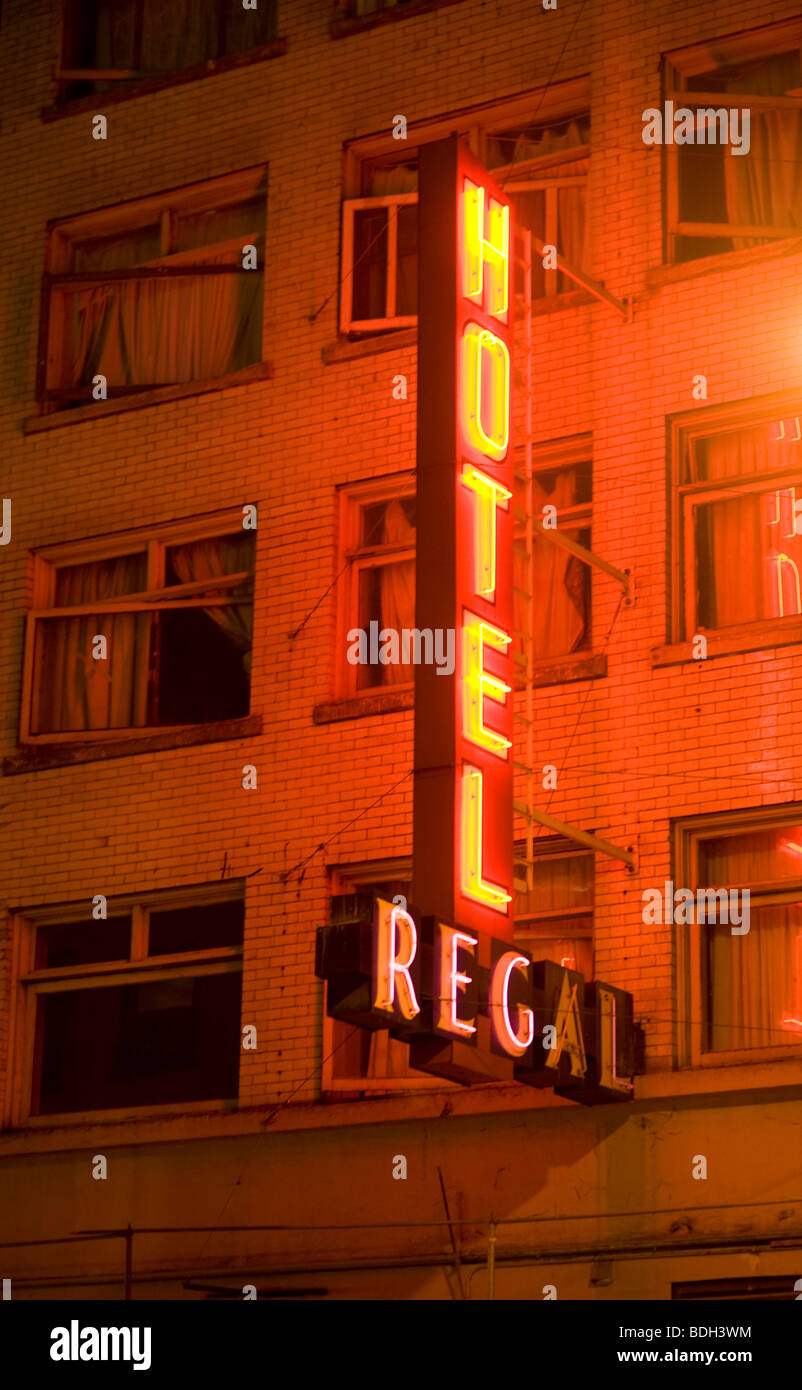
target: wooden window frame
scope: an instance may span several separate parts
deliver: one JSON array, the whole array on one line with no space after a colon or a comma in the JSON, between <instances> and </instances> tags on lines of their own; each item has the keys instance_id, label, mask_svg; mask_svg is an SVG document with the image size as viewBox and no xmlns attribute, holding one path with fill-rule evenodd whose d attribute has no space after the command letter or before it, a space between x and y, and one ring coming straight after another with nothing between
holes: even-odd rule
<instances>
[{"instance_id":1,"label":"wooden window frame","mask_svg":"<svg viewBox=\"0 0 802 1390\"><path fill-rule=\"evenodd\" d=\"M109 1109L36 1114L32 1111L36 1014L39 995L81 988L99 988L227 973L242 973L244 946L211 948L154 957L147 957L148 914L156 910L245 901L245 880L229 880L141 894L107 898L108 917L131 914L131 948L127 962L101 962L39 970L34 967L37 928L88 920L88 902L13 910L8 914L14 986L11 1001L9 1073L11 1080L5 1123L35 1127L87 1124L131 1118L131 1110L155 1115L228 1108L237 1097Z\"/></svg>"},{"instance_id":2,"label":"wooden window frame","mask_svg":"<svg viewBox=\"0 0 802 1390\"><path fill-rule=\"evenodd\" d=\"M19 742L33 746L108 740L129 740L186 729L194 725L160 725L144 724L122 728L34 733L38 708L34 666L36 643L36 623L44 619L105 613L152 612L226 605L227 599L193 597L196 592L236 586L249 576L249 572L164 587L164 570L167 547L199 540L237 534L242 526L242 510L230 510L214 515L47 547L33 554L33 579L32 608L26 613ZM138 553L147 553L148 590L114 599L59 607L53 604L57 568L78 565ZM138 707L143 708L147 701L152 669L136 671ZM242 598L231 600L241 605Z\"/></svg>"},{"instance_id":3,"label":"wooden window frame","mask_svg":"<svg viewBox=\"0 0 802 1390\"><path fill-rule=\"evenodd\" d=\"M345 200L343 207L342 243L343 247L343 275L340 314L340 330L342 334L372 332L417 325L417 315L400 315L396 314L397 248L398 207L418 205L418 193L407 193ZM381 318L360 320L353 318L353 296L357 267L354 263L354 218L358 211L382 207L387 209L387 251L385 265L385 315Z\"/></svg>"},{"instance_id":4,"label":"wooden window frame","mask_svg":"<svg viewBox=\"0 0 802 1390\"><path fill-rule=\"evenodd\" d=\"M228 275L262 275L264 284L265 262L254 272L237 265L207 266L201 260L248 244L244 236L180 252L174 250L176 220L179 216L245 202L258 196L267 171L264 164L217 178L48 223L45 268L42 278L39 343L36 382L36 399L45 410L53 410L75 401L91 401L90 388L85 385L72 387L51 387L47 382L62 379L63 315L61 292L140 279L169 279L174 277ZM124 236L158 223L160 231L160 256L129 269L112 271L74 271L71 266L75 247L79 242L115 235ZM137 386L107 387L108 397L125 397L183 383L150 383ZM253 243L266 236L265 224L247 234ZM262 340L260 361L264 360L264 344ZM265 187L265 219L268 193Z\"/></svg>"},{"instance_id":5,"label":"wooden window frame","mask_svg":"<svg viewBox=\"0 0 802 1390\"><path fill-rule=\"evenodd\" d=\"M466 137L472 152L482 159L487 138L497 131L530 124L535 113L541 124L559 124L590 112L590 78L580 76L545 89L540 88L507 99L453 112L432 120L409 124L408 139L400 144L385 133L360 137L347 143L344 150L344 189L340 299L340 333L375 333L417 324L417 315L390 319L354 321L351 313L353 298L353 213L360 208L386 206L397 211L397 205L417 203L417 192L369 196L364 194L363 173L367 164L396 155L399 163L409 163L411 154L425 144L457 132ZM583 184L587 185L589 176L556 180L541 179L537 175L552 166L590 157L590 145L584 145L492 169L490 174L498 182L514 178L524 186L516 191ZM388 268L388 299L390 275Z\"/></svg>"},{"instance_id":6,"label":"wooden window frame","mask_svg":"<svg viewBox=\"0 0 802 1390\"><path fill-rule=\"evenodd\" d=\"M664 55L663 89L665 99L687 108L710 107L723 108L746 107L766 110L797 109L802 119L802 88L783 96L687 90L687 79L742 59L770 58L802 47L802 20L795 19L690 46ZM800 238L800 228L743 226L727 223L679 222L679 147L673 143L663 145L665 176L665 263L672 265L692 265L694 261L677 261L677 243L678 237L698 237L703 239L762 238L765 244ZM738 254L732 251L708 254Z\"/></svg>"},{"instance_id":7,"label":"wooden window frame","mask_svg":"<svg viewBox=\"0 0 802 1390\"><path fill-rule=\"evenodd\" d=\"M595 919L595 857L593 851L579 847L560 837L546 837L535 842L535 860L540 864L554 859L586 858L591 860L591 904L572 908L565 908L513 917L513 941L534 955L532 948L538 941L551 939L556 933L553 929L557 924L566 923L570 927L571 919ZM592 953L595 945L595 932L593 922L590 927L583 927L572 932L576 939L590 941ZM516 862L525 869L526 841L518 841L515 846ZM527 890L525 886L516 890L524 894Z\"/></svg>"},{"instance_id":8,"label":"wooden window frame","mask_svg":"<svg viewBox=\"0 0 802 1390\"><path fill-rule=\"evenodd\" d=\"M792 631L791 624L799 625L800 615L792 614L724 627L703 629L696 622L696 578L697 560L694 541L694 515L696 506L730 497L736 492L762 492L802 485L802 441L800 445L799 468L779 468L760 474L738 474L731 478L681 483L683 469L696 442L722 434L767 425L801 415L802 403L799 393L783 393L777 396L703 409L673 417L669 423L670 476L669 480L670 554L670 585L669 642L690 641L697 633L710 633L727 637L752 636L756 645L774 645L780 641L782 630Z\"/></svg>"},{"instance_id":9,"label":"wooden window frame","mask_svg":"<svg viewBox=\"0 0 802 1390\"><path fill-rule=\"evenodd\" d=\"M337 601L337 645L334 673L335 698L370 698L388 690L395 692L412 689L413 681L396 684L391 687L380 685L358 689L357 684L358 666L352 665L346 659L347 632L359 626L359 576L363 569L381 567L390 557L397 562L415 558L416 546L361 546L359 534L361 509L368 505L416 496L415 472L405 472L343 486L339 491L338 561L337 572L340 577Z\"/></svg>"},{"instance_id":10,"label":"wooden window frame","mask_svg":"<svg viewBox=\"0 0 802 1390\"><path fill-rule=\"evenodd\" d=\"M704 993L703 933L707 927L695 921L689 925L672 924L675 946L676 972L677 1058L679 1067L710 1068L802 1059L802 1034L798 1042L785 1045L732 1050L706 1051L703 1045L707 1023ZM698 846L700 840L762 832L802 822L802 805L720 812L678 819L673 824L672 882L696 892L697 887L709 887L698 883ZM751 894L750 908L788 902L802 902L802 871L796 889L791 878L764 884L727 884L730 889L748 888ZM752 901L757 894L760 901Z\"/></svg>"},{"instance_id":11,"label":"wooden window frame","mask_svg":"<svg viewBox=\"0 0 802 1390\"><path fill-rule=\"evenodd\" d=\"M131 87L155 79L166 79L197 68L204 69L211 65L212 69L229 59L272 47L275 39L255 45L250 49L229 53L225 50L226 0L214 0L218 4L217 25L217 53L210 55L199 63L188 64L182 68L171 70L151 70L140 67L145 0L131 0L135 10L134 23L134 66L129 69L68 68L63 64L64 39L67 22L66 5L63 0L59 7L59 27L55 71L55 80L57 84L57 102L71 101L68 89L74 82L116 82L123 86L127 84ZM262 0L262 4L273 5L273 30L277 28L278 0ZM102 97L106 93L91 93L96 97Z\"/></svg>"}]
</instances>

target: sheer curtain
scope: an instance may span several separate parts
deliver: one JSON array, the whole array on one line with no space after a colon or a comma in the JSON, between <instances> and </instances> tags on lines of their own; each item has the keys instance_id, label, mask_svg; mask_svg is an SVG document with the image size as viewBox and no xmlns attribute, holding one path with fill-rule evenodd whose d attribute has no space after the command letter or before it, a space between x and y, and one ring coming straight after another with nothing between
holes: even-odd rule
<instances>
[{"instance_id":1,"label":"sheer curtain","mask_svg":"<svg viewBox=\"0 0 802 1390\"><path fill-rule=\"evenodd\" d=\"M699 930L707 934L708 1004L708 1046L711 1051L739 1050L782 1045L800 1041L801 1032L783 1025L784 1021L798 1016L802 983L797 974L802 963L800 940L802 933L802 903L756 905L750 902L750 930L745 936L732 936L730 924L702 924ZM700 842L698 881L700 887L737 886L802 878L802 858L797 847L802 839L802 826L705 839Z\"/></svg>"},{"instance_id":2,"label":"sheer curtain","mask_svg":"<svg viewBox=\"0 0 802 1390\"><path fill-rule=\"evenodd\" d=\"M412 629L415 625L415 559L410 559L382 565L380 572L381 623L383 627L392 628L400 634L403 628ZM408 520L402 504L398 499L388 503L383 520L382 544L415 546L415 528ZM410 666L400 662L382 668L384 675L383 684L405 683L413 679L413 671Z\"/></svg>"},{"instance_id":3,"label":"sheer curtain","mask_svg":"<svg viewBox=\"0 0 802 1390\"><path fill-rule=\"evenodd\" d=\"M732 155L731 150L725 153L724 163L728 220L734 224L745 225L798 227L802 233L802 109L760 111L752 109L750 119L750 151L748 155ZM780 55L764 60L752 71L727 81L727 92L760 95L779 95L801 86L800 54ZM733 237L733 248L740 249L761 243L753 238Z\"/></svg>"},{"instance_id":4,"label":"sheer curtain","mask_svg":"<svg viewBox=\"0 0 802 1390\"><path fill-rule=\"evenodd\" d=\"M544 537L537 537L534 546L531 606L518 591L514 596L514 627L531 639L535 660L571 653L582 648L588 635L585 567L580 560ZM548 503L560 509L574 505L576 498L576 474L572 469L558 472L553 490L548 492L535 476L533 483L533 511L535 517L542 518L542 507ZM528 561L524 550L517 545L514 554L514 589L526 591L530 585ZM518 506L523 507L524 499L519 490ZM527 635L527 611L531 620Z\"/></svg>"},{"instance_id":5,"label":"sheer curtain","mask_svg":"<svg viewBox=\"0 0 802 1390\"><path fill-rule=\"evenodd\" d=\"M778 486L766 492L733 492L733 496L696 507L696 544L699 622L706 627L723 627L780 615L800 611L790 603L793 568L802 562L802 545L799 537L783 534L789 529L779 508L793 516L793 509L777 499ZM799 444L771 438L775 431L768 425L720 434L698 443L689 463L687 482L754 476L802 461ZM778 556L788 557L780 561L782 591L778 586Z\"/></svg>"},{"instance_id":6,"label":"sheer curtain","mask_svg":"<svg viewBox=\"0 0 802 1390\"><path fill-rule=\"evenodd\" d=\"M35 682L39 703L34 733L109 729L139 726L147 722L145 705L150 615L129 613L91 615L40 620L38 625ZM82 566L69 567L59 574L57 604L67 606L106 600L139 591L145 586L142 555L119 557ZM92 654L92 638L101 633L107 640L107 659L95 659Z\"/></svg>"}]
</instances>

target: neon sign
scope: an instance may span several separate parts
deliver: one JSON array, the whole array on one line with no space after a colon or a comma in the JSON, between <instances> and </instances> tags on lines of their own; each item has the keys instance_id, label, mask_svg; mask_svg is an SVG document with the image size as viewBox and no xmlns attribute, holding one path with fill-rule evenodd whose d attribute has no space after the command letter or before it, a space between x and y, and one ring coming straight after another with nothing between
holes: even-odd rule
<instances>
[{"instance_id":1,"label":"neon sign","mask_svg":"<svg viewBox=\"0 0 802 1390\"><path fill-rule=\"evenodd\" d=\"M509 202L457 136L422 147L420 159L416 577L416 628L457 632L455 668L449 675L426 663L416 664L413 832L413 903L409 912L377 900L374 919L323 928L318 933L316 971L328 983L328 1013L369 1029L386 1028L409 1042L411 1066L461 1083L519 1079L533 1085L564 1087L585 1102L629 1098L633 1031L631 996L610 986L586 984L580 973L549 961L534 962L513 944L513 467L510 435L512 370L511 217Z\"/></svg>"}]
</instances>

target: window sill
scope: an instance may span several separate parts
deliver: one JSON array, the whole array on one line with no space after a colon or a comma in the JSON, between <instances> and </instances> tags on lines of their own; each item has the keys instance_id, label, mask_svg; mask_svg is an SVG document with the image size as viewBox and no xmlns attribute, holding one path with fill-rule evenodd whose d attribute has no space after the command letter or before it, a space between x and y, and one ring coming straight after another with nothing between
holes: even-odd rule
<instances>
[{"instance_id":1,"label":"window sill","mask_svg":"<svg viewBox=\"0 0 802 1390\"><path fill-rule=\"evenodd\" d=\"M557 685L581 680L607 677L607 657L605 653L583 653L569 655L546 662L540 662L534 668L532 682L533 687ZM527 683L519 673L516 678L516 692L525 689Z\"/></svg>"},{"instance_id":2,"label":"window sill","mask_svg":"<svg viewBox=\"0 0 802 1390\"><path fill-rule=\"evenodd\" d=\"M49 122L86 112L96 113L100 102L104 108L137 97L161 91L167 88L195 81L283 55L287 49L287 39L279 38L269 43L240 54L228 55L219 59L210 59L193 67L123 85L118 89L55 102L51 106L41 109L42 122Z\"/></svg>"},{"instance_id":3,"label":"window sill","mask_svg":"<svg viewBox=\"0 0 802 1390\"><path fill-rule=\"evenodd\" d=\"M182 747L226 741L259 735L262 730L262 715L250 715L242 718L193 726L178 731L138 734L109 741L44 744L21 744L17 752L4 759L0 765L4 776L30 773L51 768L122 757L127 757Z\"/></svg>"},{"instance_id":4,"label":"window sill","mask_svg":"<svg viewBox=\"0 0 802 1390\"><path fill-rule=\"evenodd\" d=\"M405 18L426 13L458 3L458 0L411 0L411 3L404 3L369 15L344 18L333 17L331 21L330 32L333 38L343 37Z\"/></svg>"},{"instance_id":5,"label":"window sill","mask_svg":"<svg viewBox=\"0 0 802 1390\"><path fill-rule=\"evenodd\" d=\"M771 650L778 647L802 643L802 618L792 617L759 624L748 624L719 631L700 630L699 634L707 639L707 659L752 651ZM679 643L667 644L652 649L651 658L653 668L692 662L698 665L702 659L693 657L693 640Z\"/></svg>"},{"instance_id":6,"label":"window sill","mask_svg":"<svg viewBox=\"0 0 802 1390\"><path fill-rule=\"evenodd\" d=\"M414 686L405 686L395 690L382 689L362 695L341 698L319 704L313 708L313 723L321 724L406 710L414 708Z\"/></svg>"},{"instance_id":7,"label":"window sill","mask_svg":"<svg viewBox=\"0 0 802 1390\"><path fill-rule=\"evenodd\" d=\"M802 237L768 242L760 246L701 258L697 260L655 267L647 271L646 279L647 289L657 289L665 285L706 275L734 270L767 260L802 253Z\"/></svg>"},{"instance_id":8,"label":"window sill","mask_svg":"<svg viewBox=\"0 0 802 1390\"><path fill-rule=\"evenodd\" d=\"M416 326L378 333L373 336L359 339L340 339L323 347L321 354L324 364L328 364L394 350L417 344L418 331Z\"/></svg>"},{"instance_id":9,"label":"window sill","mask_svg":"<svg viewBox=\"0 0 802 1390\"><path fill-rule=\"evenodd\" d=\"M195 381L164 386L126 396L115 397L67 410L63 409L46 414L30 416L23 420L22 431L26 435L88 421L198 395L229 390L273 377L273 362L262 361L225 376L205 381Z\"/></svg>"}]
</instances>

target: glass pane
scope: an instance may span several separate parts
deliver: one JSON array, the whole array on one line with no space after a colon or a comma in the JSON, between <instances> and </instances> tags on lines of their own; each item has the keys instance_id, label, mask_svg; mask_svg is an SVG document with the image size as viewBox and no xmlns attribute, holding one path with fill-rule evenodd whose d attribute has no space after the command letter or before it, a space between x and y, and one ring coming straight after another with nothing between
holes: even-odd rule
<instances>
[{"instance_id":1,"label":"glass pane","mask_svg":"<svg viewBox=\"0 0 802 1390\"><path fill-rule=\"evenodd\" d=\"M800 438L802 433L798 416L790 416L783 419L753 427L728 431L694 441L686 459L682 482L710 481L763 473L786 467L799 466Z\"/></svg>"},{"instance_id":2,"label":"glass pane","mask_svg":"<svg viewBox=\"0 0 802 1390\"><path fill-rule=\"evenodd\" d=\"M166 548L165 587L209 579L209 592L214 592L214 581L222 576L240 573L253 574L255 555L255 532L240 530L231 534L211 537ZM247 593L251 587L250 581L243 581L242 590ZM239 587L235 590L228 588L219 592L240 593Z\"/></svg>"},{"instance_id":3,"label":"glass pane","mask_svg":"<svg viewBox=\"0 0 802 1390\"><path fill-rule=\"evenodd\" d=\"M266 204L265 196L261 195L248 200L222 207L182 214L175 217L173 227L173 248L176 252L208 247L235 239L241 239L242 243L252 243L255 238L263 238L265 229Z\"/></svg>"},{"instance_id":4,"label":"glass pane","mask_svg":"<svg viewBox=\"0 0 802 1390\"><path fill-rule=\"evenodd\" d=\"M146 721L145 694L149 663L151 614L106 613L61 619L41 618L36 625L34 657L34 696L31 728L34 733L93 731L141 727ZM94 655L101 650L95 639L100 636L106 639L106 657Z\"/></svg>"},{"instance_id":5,"label":"glass pane","mask_svg":"<svg viewBox=\"0 0 802 1390\"><path fill-rule=\"evenodd\" d=\"M131 916L120 916L98 921L92 919L75 922L37 927L34 969L44 969L100 962L128 960L130 955Z\"/></svg>"},{"instance_id":6,"label":"glass pane","mask_svg":"<svg viewBox=\"0 0 802 1390\"><path fill-rule=\"evenodd\" d=\"M72 242L72 268L75 272L86 271L105 271L129 269L159 258L161 254L161 233L159 222L144 227L103 237Z\"/></svg>"},{"instance_id":7,"label":"glass pane","mask_svg":"<svg viewBox=\"0 0 802 1390\"><path fill-rule=\"evenodd\" d=\"M47 1114L217 1099L237 1098L240 1039L241 976L240 972L53 993L38 997L34 1076L39 1078L32 1097L33 1113Z\"/></svg>"},{"instance_id":8,"label":"glass pane","mask_svg":"<svg viewBox=\"0 0 802 1390\"><path fill-rule=\"evenodd\" d=\"M397 219L397 259L396 312L398 316L413 316L417 314L417 301L418 287L417 283L418 265L417 254L418 234L417 205L399 207Z\"/></svg>"},{"instance_id":9,"label":"glass pane","mask_svg":"<svg viewBox=\"0 0 802 1390\"><path fill-rule=\"evenodd\" d=\"M416 500L414 496L395 499L390 504L386 500L360 507L360 546L371 547L387 544L415 544L415 534Z\"/></svg>"},{"instance_id":10,"label":"glass pane","mask_svg":"<svg viewBox=\"0 0 802 1390\"><path fill-rule=\"evenodd\" d=\"M358 689L407 683L414 679L414 668L411 662L404 662L403 631L414 629L415 599L415 560L410 559L361 569L359 573L358 598L358 627L368 634L366 663L356 665ZM390 631L395 635L396 647L392 646L393 638L380 639L383 631ZM370 623L378 624L371 634Z\"/></svg>"},{"instance_id":11,"label":"glass pane","mask_svg":"<svg viewBox=\"0 0 802 1390\"><path fill-rule=\"evenodd\" d=\"M698 842L698 886L712 886L749 885L802 878L802 824L749 832L728 836L721 835L702 838Z\"/></svg>"},{"instance_id":12,"label":"glass pane","mask_svg":"<svg viewBox=\"0 0 802 1390\"><path fill-rule=\"evenodd\" d=\"M708 924L705 929L707 948L706 960L707 1030L706 1047L708 1051L737 1051L799 1044L802 1039L802 903L751 908L749 933L733 937L729 923Z\"/></svg>"},{"instance_id":13,"label":"glass pane","mask_svg":"<svg viewBox=\"0 0 802 1390\"><path fill-rule=\"evenodd\" d=\"M354 213L352 317L357 321L386 318L387 246L387 208L359 209Z\"/></svg>"},{"instance_id":14,"label":"glass pane","mask_svg":"<svg viewBox=\"0 0 802 1390\"><path fill-rule=\"evenodd\" d=\"M147 554L143 552L75 565L60 565L55 571L53 607L82 604L145 591L147 584Z\"/></svg>"},{"instance_id":15,"label":"glass pane","mask_svg":"<svg viewBox=\"0 0 802 1390\"><path fill-rule=\"evenodd\" d=\"M516 921L520 918L546 913L556 913L561 910L592 907L594 890L594 854L581 854L536 858L532 871L533 877L533 888L531 892L516 893L514 899L514 910Z\"/></svg>"},{"instance_id":16,"label":"glass pane","mask_svg":"<svg viewBox=\"0 0 802 1390\"><path fill-rule=\"evenodd\" d=\"M695 510L695 533L698 585L698 621L701 627L716 628L765 619L799 615L802 611L802 536L796 534L795 488L784 488L761 494L740 494L724 500L700 504Z\"/></svg>"},{"instance_id":17,"label":"glass pane","mask_svg":"<svg viewBox=\"0 0 802 1390\"><path fill-rule=\"evenodd\" d=\"M237 901L200 905L176 909L151 911L149 915L149 938L148 955L153 956L224 947L234 947L242 944L244 925L244 902Z\"/></svg>"}]
</instances>

